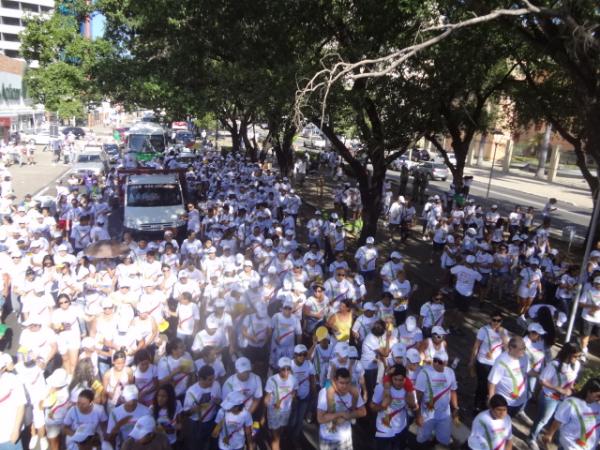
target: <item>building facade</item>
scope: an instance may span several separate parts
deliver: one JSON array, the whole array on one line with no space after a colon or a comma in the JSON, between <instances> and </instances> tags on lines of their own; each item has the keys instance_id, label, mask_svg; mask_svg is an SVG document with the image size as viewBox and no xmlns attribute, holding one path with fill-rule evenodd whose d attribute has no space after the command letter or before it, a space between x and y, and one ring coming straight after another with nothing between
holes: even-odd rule
<instances>
[{"instance_id":1,"label":"building facade","mask_svg":"<svg viewBox=\"0 0 600 450\"><path fill-rule=\"evenodd\" d=\"M0 0L0 53L12 58L16 58L20 57L20 44L19 33L24 30L25 18L30 15L51 13L54 7L54 0Z\"/></svg>"}]
</instances>

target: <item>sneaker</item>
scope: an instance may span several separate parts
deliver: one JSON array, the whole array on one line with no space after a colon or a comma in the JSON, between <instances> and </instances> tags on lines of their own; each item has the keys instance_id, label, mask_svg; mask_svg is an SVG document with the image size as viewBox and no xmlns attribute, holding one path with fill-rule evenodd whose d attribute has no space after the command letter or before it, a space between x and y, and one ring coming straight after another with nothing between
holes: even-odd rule
<instances>
[{"instance_id":1,"label":"sneaker","mask_svg":"<svg viewBox=\"0 0 600 450\"><path fill-rule=\"evenodd\" d=\"M517 418L521 419L521 421L529 427L533 426L533 422L527 415L524 411L520 411L516 416Z\"/></svg>"},{"instance_id":2,"label":"sneaker","mask_svg":"<svg viewBox=\"0 0 600 450\"><path fill-rule=\"evenodd\" d=\"M40 450L48 450L49 446L49 445L48 441L46 437L40 439Z\"/></svg>"},{"instance_id":3,"label":"sneaker","mask_svg":"<svg viewBox=\"0 0 600 450\"><path fill-rule=\"evenodd\" d=\"M540 448L538 444L536 439L528 439L527 443L530 449L533 450L540 450Z\"/></svg>"},{"instance_id":4,"label":"sneaker","mask_svg":"<svg viewBox=\"0 0 600 450\"><path fill-rule=\"evenodd\" d=\"M39 439L37 435L35 435L31 437L29 443L29 449L32 450L37 446Z\"/></svg>"}]
</instances>

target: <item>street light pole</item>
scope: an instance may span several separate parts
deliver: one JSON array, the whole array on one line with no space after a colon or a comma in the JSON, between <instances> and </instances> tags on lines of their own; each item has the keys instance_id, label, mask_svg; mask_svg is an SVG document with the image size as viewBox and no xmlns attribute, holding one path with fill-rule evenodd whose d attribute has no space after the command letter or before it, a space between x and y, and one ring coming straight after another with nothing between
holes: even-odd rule
<instances>
[{"instance_id":1,"label":"street light pole","mask_svg":"<svg viewBox=\"0 0 600 450\"><path fill-rule=\"evenodd\" d=\"M489 177L486 194L486 201L489 197L490 190L493 174L494 166L496 157L496 153L498 144L498 142L494 142L494 148L492 160L492 165L490 171Z\"/></svg>"},{"instance_id":2,"label":"street light pole","mask_svg":"<svg viewBox=\"0 0 600 450\"><path fill-rule=\"evenodd\" d=\"M600 193L597 193L592 216L590 224L588 228L588 234L586 247L583 260L580 271L576 294L572 306L567 332L565 338L565 343L569 342L571 338L583 286L586 280L587 270L587 266L593 243L593 239L596 233L598 218L600 211Z\"/></svg>"}]
</instances>

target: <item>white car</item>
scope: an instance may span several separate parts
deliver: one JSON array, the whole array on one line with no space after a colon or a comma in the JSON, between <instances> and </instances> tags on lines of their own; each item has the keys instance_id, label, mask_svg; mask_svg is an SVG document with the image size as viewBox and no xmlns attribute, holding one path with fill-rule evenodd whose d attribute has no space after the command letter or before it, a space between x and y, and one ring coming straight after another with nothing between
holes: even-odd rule
<instances>
[{"instance_id":1,"label":"white car","mask_svg":"<svg viewBox=\"0 0 600 450\"><path fill-rule=\"evenodd\" d=\"M35 145L48 145L53 138L50 134L49 130L45 129L38 130L29 130L21 132L21 142L32 143Z\"/></svg>"}]
</instances>

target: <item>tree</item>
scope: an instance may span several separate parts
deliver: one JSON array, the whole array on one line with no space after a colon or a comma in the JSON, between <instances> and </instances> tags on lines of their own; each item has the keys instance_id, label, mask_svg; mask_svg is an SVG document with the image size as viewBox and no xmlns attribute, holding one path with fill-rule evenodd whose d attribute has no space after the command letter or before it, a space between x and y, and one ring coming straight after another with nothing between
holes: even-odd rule
<instances>
[{"instance_id":1,"label":"tree","mask_svg":"<svg viewBox=\"0 0 600 450\"><path fill-rule=\"evenodd\" d=\"M94 80L88 77L97 58L110 52L110 46L103 40L90 41L79 34L79 22L86 12L85 3L73 2L58 2L59 8L47 19L40 16L33 16L26 19L26 28L21 34L21 49L23 57L30 63L25 75L25 79L30 95L36 101L45 105L47 110L56 111L61 118L74 117L81 118L85 116L86 106L90 101L99 101L101 97ZM64 14L58 11L63 4L68 5L70 14ZM39 64L34 69L30 64L35 61Z\"/></svg>"}]
</instances>

